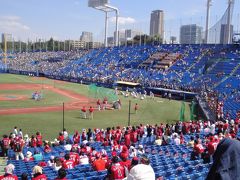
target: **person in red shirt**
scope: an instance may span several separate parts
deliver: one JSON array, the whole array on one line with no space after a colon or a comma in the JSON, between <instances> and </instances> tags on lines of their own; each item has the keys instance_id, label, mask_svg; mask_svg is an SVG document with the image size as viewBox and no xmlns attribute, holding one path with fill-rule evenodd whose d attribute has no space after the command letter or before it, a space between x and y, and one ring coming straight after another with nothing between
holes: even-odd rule
<instances>
[{"instance_id":1,"label":"person in red shirt","mask_svg":"<svg viewBox=\"0 0 240 180\"><path fill-rule=\"evenodd\" d=\"M46 153L50 153L52 150L49 144L50 143L45 142L44 151Z\"/></svg>"},{"instance_id":2,"label":"person in red shirt","mask_svg":"<svg viewBox=\"0 0 240 180\"><path fill-rule=\"evenodd\" d=\"M194 142L194 151L199 155L203 153L204 152L204 148L203 145L196 140Z\"/></svg>"},{"instance_id":3,"label":"person in red shirt","mask_svg":"<svg viewBox=\"0 0 240 180\"><path fill-rule=\"evenodd\" d=\"M35 143L37 143L37 147L41 147L43 143L42 138L42 136L40 132L37 132L36 134L36 138L37 142Z\"/></svg>"},{"instance_id":4,"label":"person in red shirt","mask_svg":"<svg viewBox=\"0 0 240 180\"><path fill-rule=\"evenodd\" d=\"M75 149L73 149L69 154L71 161L72 159L75 163L75 165L78 165L79 163L79 155Z\"/></svg>"},{"instance_id":5,"label":"person in red shirt","mask_svg":"<svg viewBox=\"0 0 240 180\"><path fill-rule=\"evenodd\" d=\"M129 148L131 144L131 140L130 135L128 131L125 131L124 139L125 145Z\"/></svg>"},{"instance_id":6,"label":"person in red shirt","mask_svg":"<svg viewBox=\"0 0 240 180\"><path fill-rule=\"evenodd\" d=\"M81 110L82 114L82 118L85 119L87 118L87 114L86 113L87 111L85 106L83 106Z\"/></svg>"},{"instance_id":7,"label":"person in red shirt","mask_svg":"<svg viewBox=\"0 0 240 180\"><path fill-rule=\"evenodd\" d=\"M7 157L8 155L8 150L10 147L10 140L7 135L3 135L2 144L1 142L2 146L1 145L2 149L2 155L3 157Z\"/></svg>"},{"instance_id":8,"label":"person in red shirt","mask_svg":"<svg viewBox=\"0 0 240 180\"><path fill-rule=\"evenodd\" d=\"M35 137L33 136L35 135L32 135L30 143L30 146L34 148L37 147L37 141Z\"/></svg>"},{"instance_id":9,"label":"person in red shirt","mask_svg":"<svg viewBox=\"0 0 240 180\"><path fill-rule=\"evenodd\" d=\"M101 158L101 154L97 152L95 156L96 156L96 160L92 163L93 169L97 171L101 171L105 170L106 165L106 161L102 159Z\"/></svg>"},{"instance_id":10,"label":"person in red shirt","mask_svg":"<svg viewBox=\"0 0 240 180\"><path fill-rule=\"evenodd\" d=\"M42 169L42 167L38 166L34 166L33 171L33 176L32 180L47 180L47 178L45 174L43 174Z\"/></svg>"},{"instance_id":11,"label":"person in red shirt","mask_svg":"<svg viewBox=\"0 0 240 180\"><path fill-rule=\"evenodd\" d=\"M67 180L66 176L67 174L66 170L63 168L62 168L58 170L58 177L54 179L57 180Z\"/></svg>"},{"instance_id":12,"label":"person in red shirt","mask_svg":"<svg viewBox=\"0 0 240 180\"><path fill-rule=\"evenodd\" d=\"M58 139L60 145L64 145L64 136L62 132L60 132L58 138Z\"/></svg>"},{"instance_id":13,"label":"person in red shirt","mask_svg":"<svg viewBox=\"0 0 240 180\"><path fill-rule=\"evenodd\" d=\"M210 141L207 146L208 151L209 155L213 155L217 147L218 143L218 142L213 139L213 137L210 137Z\"/></svg>"},{"instance_id":14,"label":"person in red shirt","mask_svg":"<svg viewBox=\"0 0 240 180\"><path fill-rule=\"evenodd\" d=\"M1 176L0 175L0 180L18 180L18 177L15 175L13 175L13 170L14 172L15 166L13 164L9 164L4 168L5 174Z\"/></svg>"},{"instance_id":15,"label":"person in red shirt","mask_svg":"<svg viewBox=\"0 0 240 180\"><path fill-rule=\"evenodd\" d=\"M24 157L24 156L22 152L23 150L24 143L22 139L17 136L16 137L14 140L13 151L14 149L16 160L19 160L19 155L23 161Z\"/></svg>"},{"instance_id":16,"label":"person in red shirt","mask_svg":"<svg viewBox=\"0 0 240 180\"><path fill-rule=\"evenodd\" d=\"M133 128L131 133L130 136L131 138L131 142L135 144L136 143L138 139L138 135L135 129L136 128Z\"/></svg>"},{"instance_id":17,"label":"person in red shirt","mask_svg":"<svg viewBox=\"0 0 240 180\"><path fill-rule=\"evenodd\" d=\"M124 145L122 149L122 151L119 155L120 158L123 159L127 159L129 155L129 152L127 146Z\"/></svg>"},{"instance_id":18,"label":"person in red shirt","mask_svg":"<svg viewBox=\"0 0 240 180\"><path fill-rule=\"evenodd\" d=\"M89 119L93 119L93 114L94 108L91 106L90 105L89 112Z\"/></svg>"},{"instance_id":19,"label":"person in red shirt","mask_svg":"<svg viewBox=\"0 0 240 180\"><path fill-rule=\"evenodd\" d=\"M127 168L128 170L129 171L130 171L132 162L130 162L132 161L127 158L122 157L121 159L123 160L119 163L122 165L122 166Z\"/></svg>"},{"instance_id":20,"label":"person in red shirt","mask_svg":"<svg viewBox=\"0 0 240 180\"><path fill-rule=\"evenodd\" d=\"M101 103L99 98L97 101L97 107L100 112L101 109Z\"/></svg>"},{"instance_id":21,"label":"person in red shirt","mask_svg":"<svg viewBox=\"0 0 240 180\"><path fill-rule=\"evenodd\" d=\"M29 150L26 154L26 158L25 156L24 161L33 161L34 159L31 152Z\"/></svg>"},{"instance_id":22,"label":"person in red shirt","mask_svg":"<svg viewBox=\"0 0 240 180\"><path fill-rule=\"evenodd\" d=\"M74 161L70 159L70 155L68 154L66 154L65 157L65 161L63 163L63 168L66 169L73 169L75 166L75 162Z\"/></svg>"},{"instance_id":23,"label":"person in red shirt","mask_svg":"<svg viewBox=\"0 0 240 180\"><path fill-rule=\"evenodd\" d=\"M75 131L75 135L74 133L73 138L74 144L79 144L80 142L80 135L78 131Z\"/></svg>"},{"instance_id":24,"label":"person in red shirt","mask_svg":"<svg viewBox=\"0 0 240 180\"><path fill-rule=\"evenodd\" d=\"M125 170L123 166L119 163L119 160L117 156L114 156L112 159L112 163L110 167L108 172L109 174L109 179L114 180L118 179L118 180L126 178L125 177Z\"/></svg>"}]
</instances>

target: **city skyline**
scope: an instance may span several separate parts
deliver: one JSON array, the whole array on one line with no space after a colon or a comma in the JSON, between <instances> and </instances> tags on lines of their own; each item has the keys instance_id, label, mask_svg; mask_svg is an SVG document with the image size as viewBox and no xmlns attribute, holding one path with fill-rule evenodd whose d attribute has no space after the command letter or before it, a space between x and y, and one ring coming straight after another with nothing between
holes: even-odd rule
<instances>
[{"instance_id":1,"label":"city skyline","mask_svg":"<svg viewBox=\"0 0 240 180\"><path fill-rule=\"evenodd\" d=\"M83 31L93 32L94 41L103 41L104 37L104 14L87 6L88 0L58 0L46 1L48 0L37 1L23 0L20 2L16 0L10 0L1 2L3 8L0 13L0 33L6 33L13 34L13 37L17 40L21 39L26 41L27 39L34 40L37 38L48 39L52 37L57 40L78 39ZM171 36L175 36L179 39L179 31L181 25L192 24L196 24L205 28L206 0L196 0L193 2L189 0L183 0L179 2L175 0L170 0L166 2L160 2L156 0L152 0L147 2L142 0L133 0L130 2L126 0L119 1L115 0L111 0L110 4L119 8L120 12L119 25L119 29L129 29L141 31L146 34L149 34L150 20L150 16L152 11L160 9L164 11L165 27L164 33L167 40ZM222 16L227 7L227 1L217 2L214 0L211 9L211 14L210 27ZM235 7L233 15L233 22L235 31L240 29L239 14L240 0L235 0ZM112 13L109 22L109 30L108 37L113 36L114 28L114 16Z\"/></svg>"}]
</instances>

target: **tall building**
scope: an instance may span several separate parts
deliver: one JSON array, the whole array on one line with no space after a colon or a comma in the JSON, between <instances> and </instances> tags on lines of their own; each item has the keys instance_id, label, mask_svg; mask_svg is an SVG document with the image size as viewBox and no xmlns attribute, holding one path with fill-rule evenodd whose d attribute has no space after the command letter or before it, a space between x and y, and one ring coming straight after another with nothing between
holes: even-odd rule
<instances>
[{"instance_id":1,"label":"tall building","mask_svg":"<svg viewBox=\"0 0 240 180\"><path fill-rule=\"evenodd\" d=\"M117 32L119 33L118 34L119 42L120 44L126 41L125 36L125 31L121 30ZM116 34L117 34L115 30L114 32L114 41L116 38Z\"/></svg>"},{"instance_id":2,"label":"tall building","mask_svg":"<svg viewBox=\"0 0 240 180\"><path fill-rule=\"evenodd\" d=\"M227 24L223 24L221 25L220 38L220 44L228 44L229 32L228 34L229 30L228 32L228 26ZM229 41L230 45L232 43L233 31L233 25L230 25L230 43Z\"/></svg>"},{"instance_id":3,"label":"tall building","mask_svg":"<svg viewBox=\"0 0 240 180\"><path fill-rule=\"evenodd\" d=\"M12 34L2 33L2 43L5 43L5 39L7 42L12 42Z\"/></svg>"},{"instance_id":4,"label":"tall building","mask_svg":"<svg viewBox=\"0 0 240 180\"><path fill-rule=\"evenodd\" d=\"M150 26L150 36L159 36L163 41L164 37L164 12L161 10L154 10L156 11L152 11L151 15Z\"/></svg>"},{"instance_id":5,"label":"tall building","mask_svg":"<svg viewBox=\"0 0 240 180\"><path fill-rule=\"evenodd\" d=\"M93 34L94 33L90 32L83 31L81 37L80 36L80 41L87 42L93 42Z\"/></svg>"},{"instance_id":6,"label":"tall building","mask_svg":"<svg viewBox=\"0 0 240 180\"><path fill-rule=\"evenodd\" d=\"M180 27L180 44L200 44L202 41L202 27L198 26L195 24L191 24L189 25L184 25Z\"/></svg>"},{"instance_id":7,"label":"tall building","mask_svg":"<svg viewBox=\"0 0 240 180\"><path fill-rule=\"evenodd\" d=\"M142 32L130 29L126 29L125 32L125 39L128 40L132 40L135 36L139 35L143 35L143 33Z\"/></svg>"}]
</instances>

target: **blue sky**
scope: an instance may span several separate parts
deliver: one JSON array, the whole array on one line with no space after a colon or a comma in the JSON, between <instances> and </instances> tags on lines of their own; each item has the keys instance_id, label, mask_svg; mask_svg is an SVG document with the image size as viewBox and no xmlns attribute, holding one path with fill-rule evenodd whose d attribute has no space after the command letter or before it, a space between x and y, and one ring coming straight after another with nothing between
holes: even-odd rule
<instances>
[{"instance_id":1,"label":"blue sky","mask_svg":"<svg viewBox=\"0 0 240 180\"><path fill-rule=\"evenodd\" d=\"M0 0L1 7L0 16L0 33L5 32L12 33L15 39L21 39L21 40L41 38L46 39L53 37L57 39L79 39L82 31L89 31L94 33L94 39L97 41L102 41L104 32L104 13L88 7L88 0ZM206 0L110 0L110 4L119 8L121 20L119 29L128 29L126 28L136 29L144 32L149 33L149 28L150 14L152 10L161 9L165 11L165 34L167 38L171 35L179 36L179 28L181 24L196 23L204 27L205 22ZM227 8L227 0L213 0L213 5L211 8L211 23L215 23L221 16ZM235 0L235 7L233 17L233 21L235 25L235 30L240 30L240 0ZM113 35L114 25L113 18L114 14L111 14L109 21L109 36Z\"/></svg>"}]
</instances>

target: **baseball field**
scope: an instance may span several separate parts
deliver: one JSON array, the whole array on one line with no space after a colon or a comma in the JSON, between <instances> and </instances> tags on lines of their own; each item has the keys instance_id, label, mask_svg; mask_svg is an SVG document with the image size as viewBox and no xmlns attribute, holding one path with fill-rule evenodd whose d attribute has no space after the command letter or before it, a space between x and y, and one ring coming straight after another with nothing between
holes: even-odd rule
<instances>
[{"instance_id":1,"label":"baseball field","mask_svg":"<svg viewBox=\"0 0 240 180\"><path fill-rule=\"evenodd\" d=\"M94 116L93 120L86 119L82 119L80 115L80 110L82 106L86 106L88 108L91 104L96 107L96 103L91 99L90 101L88 86L72 83L42 78L8 74L0 74L0 129L1 135L8 134L13 130L14 126L21 128L24 134L32 135L39 131L43 134L43 138L51 140L57 137L63 126L63 102L64 104L64 126L71 135L76 130L80 130L90 128L103 128L115 126L127 126L128 122L128 105L130 99L132 104L130 116L131 125L138 125L141 123L146 124L173 123L179 119L180 110L182 101L168 100L169 99L156 98L153 100L148 97L144 100L122 97L124 96L119 95L119 99L121 99L122 105L121 110L114 110L94 111ZM42 98L38 101L31 99L32 95L36 91L41 94ZM190 115L188 103L186 103L185 114L186 120L188 120ZM139 107L137 114L135 114L134 109L135 103L138 103Z\"/></svg>"}]
</instances>

